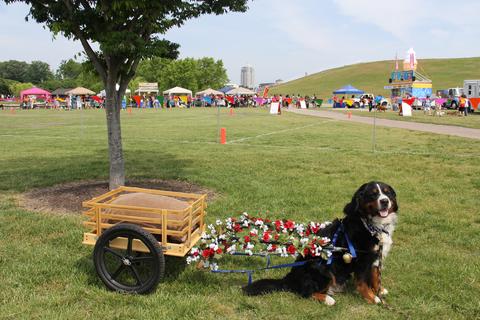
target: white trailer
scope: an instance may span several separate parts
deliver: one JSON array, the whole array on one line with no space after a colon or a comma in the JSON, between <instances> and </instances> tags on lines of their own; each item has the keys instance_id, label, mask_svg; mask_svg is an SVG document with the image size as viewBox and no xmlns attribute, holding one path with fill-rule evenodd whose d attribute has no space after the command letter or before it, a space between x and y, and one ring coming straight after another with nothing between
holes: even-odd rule
<instances>
[{"instance_id":1,"label":"white trailer","mask_svg":"<svg viewBox=\"0 0 480 320\"><path fill-rule=\"evenodd\" d=\"M464 93L470 101L472 103L472 107L474 110L478 110L480 103L480 80L464 80Z\"/></svg>"}]
</instances>

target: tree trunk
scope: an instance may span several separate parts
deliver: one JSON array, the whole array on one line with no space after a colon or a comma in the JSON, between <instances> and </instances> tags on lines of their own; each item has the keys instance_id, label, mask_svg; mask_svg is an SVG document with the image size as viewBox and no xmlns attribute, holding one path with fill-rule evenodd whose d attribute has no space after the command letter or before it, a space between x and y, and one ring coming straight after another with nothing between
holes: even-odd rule
<instances>
[{"instance_id":1,"label":"tree trunk","mask_svg":"<svg viewBox=\"0 0 480 320\"><path fill-rule=\"evenodd\" d=\"M110 164L110 171L109 186L110 190L118 187L124 185L125 181L125 176L123 152L122 146L120 114L121 106L121 99L116 91L116 83L115 79L107 79L105 107L108 133L108 140Z\"/></svg>"}]
</instances>

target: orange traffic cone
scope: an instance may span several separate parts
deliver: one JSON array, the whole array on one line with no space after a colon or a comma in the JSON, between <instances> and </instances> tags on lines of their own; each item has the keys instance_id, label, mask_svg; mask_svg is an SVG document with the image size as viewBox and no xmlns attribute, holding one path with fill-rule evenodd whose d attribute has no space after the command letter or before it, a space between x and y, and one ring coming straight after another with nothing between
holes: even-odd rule
<instances>
[{"instance_id":1,"label":"orange traffic cone","mask_svg":"<svg viewBox=\"0 0 480 320\"><path fill-rule=\"evenodd\" d=\"M220 143L222 144L226 144L226 128L221 128L220 133Z\"/></svg>"}]
</instances>

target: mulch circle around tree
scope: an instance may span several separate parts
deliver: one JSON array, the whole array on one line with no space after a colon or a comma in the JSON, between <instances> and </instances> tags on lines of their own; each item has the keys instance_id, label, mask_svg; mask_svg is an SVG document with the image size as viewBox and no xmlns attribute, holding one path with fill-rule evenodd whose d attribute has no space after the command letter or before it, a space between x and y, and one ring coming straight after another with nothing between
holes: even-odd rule
<instances>
[{"instance_id":1,"label":"mulch circle around tree","mask_svg":"<svg viewBox=\"0 0 480 320\"><path fill-rule=\"evenodd\" d=\"M107 181L81 181L56 185L50 187L34 189L23 194L19 198L19 203L21 207L31 211L35 211L59 214L79 214L83 211L82 202L105 193L109 190ZM149 180L137 180L127 181L125 185L129 186L170 191L191 193L208 194L207 198L209 202L216 197L216 193L204 187L183 181L171 180L162 180L153 179Z\"/></svg>"}]
</instances>

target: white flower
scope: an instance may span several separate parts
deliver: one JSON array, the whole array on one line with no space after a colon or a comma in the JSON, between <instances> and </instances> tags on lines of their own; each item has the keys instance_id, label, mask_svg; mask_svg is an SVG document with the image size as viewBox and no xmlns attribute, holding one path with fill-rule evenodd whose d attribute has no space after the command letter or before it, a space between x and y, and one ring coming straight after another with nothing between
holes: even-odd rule
<instances>
[{"instance_id":1,"label":"white flower","mask_svg":"<svg viewBox=\"0 0 480 320\"><path fill-rule=\"evenodd\" d=\"M226 251L228 252L226 253L233 254L236 252L236 245L235 244L231 245L230 247L228 247Z\"/></svg>"},{"instance_id":2,"label":"white flower","mask_svg":"<svg viewBox=\"0 0 480 320\"><path fill-rule=\"evenodd\" d=\"M251 256L252 254L253 256L253 252L251 250L247 249L246 251L245 249L245 254L247 254Z\"/></svg>"},{"instance_id":3,"label":"white flower","mask_svg":"<svg viewBox=\"0 0 480 320\"><path fill-rule=\"evenodd\" d=\"M296 224L296 229L297 233L302 234L303 234L303 233L305 229L303 224L298 224L297 226Z\"/></svg>"},{"instance_id":4,"label":"white flower","mask_svg":"<svg viewBox=\"0 0 480 320\"><path fill-rule=\"evenodd\" d=\"M246 249L253 249L254 247L254 245L252 243L248 242L246 247L248 248Z\"/></svg>"},{"instance_id":5,"label":"white flower","mask_svg":"<svg viewBox=\"0 0 480 320\"><path fill-rule=\"evenodd\" d=\"M226 234L223 234L219 235L218 239L221 240L226 240Z\"/></svg>"},{"instance_id":6,"label":"white flower","mask_svg":"<svg viewBox=\"0 0 480 320\"><path fill-rule=\"evenodd\" d=\"M263 226L264 222L261 220L256 220L255 225L260 227Z\"/></svg>"},{"instance_id":7,"label":"white flower","mask_svg":"<svg viewBox=\"0 0 480 320\"><path fill-rule=\"evenodd\" d=\"M247 219L243 221L243 225L244 227L248 227L249 226L249 222Z\"/></svg>"},{"instance_id":8,"label":"white flower","mask_svg":"<svg viewBox=\"0 0 480 320\"><path fill-rule=\"evenodd\" d=\"M210 269L215 271L218 270L218 264L216 263L211 263L210 265Z\"/></svg>"},{"instance_id":9,"label":"white flower","mask_svg":"<svg viewBox=\"0 0 480 320\"><path fill-rule=\"evenodd\" d=\"M232 254L236 252L236 246L235 244L227 248L227 253L231 253Z\"/></svg>"},{"instance_id":10,"label":"white flower","mask_svg":"<svg viewBox=\"0 0 480 320\"><path fill-rule=\"evenodd\" d=\"M250 232L252 234L258 235L258 230L256 229L251 229Z\"/></svg>"},{"instance_id":11,"label":"white flower","mask_svg":"<svg viewBox=\"0 0 480 320\"><path fill-rule=\"evenodd\" d=\"M188 256L186 259L186 263L189 264L191 264L192 260L192 257Z\"/></svg>"},{"instance_id":12,"label":"white flower","mask_svg":"<svg viewBox=\"0 0 480 320\"><path fill-rule=\"evenodd\" d=\"M219 219L216 220L216 225L219 225L217 226L222 225L222 221Z\"/></svg>"},{"instance_id":13,"label":"white flower","mask_svg":"<svg viewBox=\"0 0 480 320\"><path fill-rule=\"evenodd\" d=\"M209 247L215 251L218 249L218 245L215 243L211 243Z\"/></svg>"},{"instance_id":14,"label":"white flower","mask_svg":"<svg viewBox=\"0 0 480 320\"><path fill-rule=\"evenodd\" d=\"M262 227L263 231L265 232L269 230L269 227L268 226L264 224Z\"/></svg>"},{"instance_id":15,"label":"white flower","mask_svg":"<svg viewBox=\"0 0 480 320\"><path fill-rule=\"evenodd\" d=\"M267 247L267 251L271 251L272 249L272 244L269 244Z\"/></svg>"},{"instance_id":16,"label":"white flower","mask_svg":"<svg viewBox=\"0 0 480 320\"><path fill-rule=\"evenodd\" d=\"M307 238L301 238L300 241L302 245L304 245L308 243L309 239Z\"/></svg>"}]
</instances>

